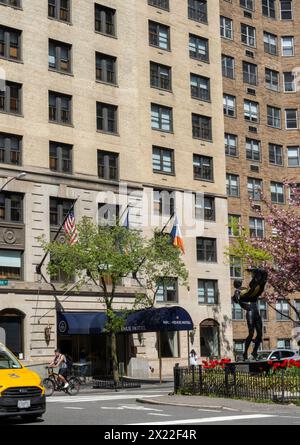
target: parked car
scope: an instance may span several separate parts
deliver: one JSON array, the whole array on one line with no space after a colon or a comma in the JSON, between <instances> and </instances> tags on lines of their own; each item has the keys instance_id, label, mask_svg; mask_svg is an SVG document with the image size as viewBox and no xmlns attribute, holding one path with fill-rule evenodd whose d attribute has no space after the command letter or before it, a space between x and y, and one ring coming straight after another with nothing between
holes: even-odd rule
<instances>
[{"instance_id":1,"label":"parked car","mask_svg":"<svg viewBox=\"0 0 300 445\"><path fill-rule=\"evenodd\" d=\"M268 350L264 351L259 351L257 360L260 361L271 361L292 360L300 360L300 356L299 353L291 349L276 349L272 350Z\"/></svg>"},{"instance_id":2,"label":"parked car","mask_svg":"<svg viewBox=\"0 0 300 445\"><path fill-rule=\"evenodd\" d=\"M5 346L0 343L0 418L7 417L14 417L19 416L23 419L33 421L40 417L45 413L46 409L45 391L42 385L41 379L36 373L25 368L9 350Z\"/></svg>"}]
</instances>

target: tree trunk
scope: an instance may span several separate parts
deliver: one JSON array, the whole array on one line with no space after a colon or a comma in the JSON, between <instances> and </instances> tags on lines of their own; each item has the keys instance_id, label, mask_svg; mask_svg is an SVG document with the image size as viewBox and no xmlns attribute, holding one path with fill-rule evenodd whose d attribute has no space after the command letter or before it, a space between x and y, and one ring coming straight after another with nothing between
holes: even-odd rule
<instances>
[{"instance_id":1,"label":"tree trunk","mask_svg":"<svg viewBox=\"0 0 300 445\"><path fill-rule=\"evenodd\" d=\"M115 333L111 333L110 340L111 338L111 355L113 370L113 377L115 386L117 387L119 383L119 373L118 366L117 347L117 340L116 335Z\"/></svg>"}]
</instances>

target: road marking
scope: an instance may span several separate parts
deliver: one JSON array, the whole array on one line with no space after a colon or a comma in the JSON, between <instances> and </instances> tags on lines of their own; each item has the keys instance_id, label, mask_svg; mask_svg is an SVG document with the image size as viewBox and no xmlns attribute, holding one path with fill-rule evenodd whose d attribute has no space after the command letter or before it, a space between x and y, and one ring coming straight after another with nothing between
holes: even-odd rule
<instances>
[{"instance_id":1,"label":"road marking","mask_svg":"<svg viewBox=\"0 0 300 445\"><path fill-rule=\"evenodd\" d=\"M219 410L204 409L198 409L198 411L203 412L209 412L216 413L220 413L223 411Z\"/></svg>"},{"instance_id":2,"label":"road marking","mask_svg":"<svg viewBox=\"0 0 300 445\"><path fill-rule=\"evenodd\" d=\"M84 410L84 408L76 407L64 407L64 409L75 410Z\"/></svg>"},{"instance_id":3,"label":"road marking","mask_svg":"<svg viewBox=\"0 0 300 445\"><path fill-rule=\"evenodd\" d=\"M152 416L156 416L167 417L171 417L171 415L167 414L153 413L147 413L147 415Z\"/></svg>"},{"instance_id":4,"label":"road marking","mask_svg":"<svg viewBox=\"0 0 300 445\"><path fill-rule=\"evenodd\" d=\"M209 423L226 422L230 422L244 420L250 420L267 418L278 417L274 415L241 415L239 416L214 417L210 418L192 419L177 420L162 422L140 423L128 424L131 425L177 425L189 424L193 425L194 424Z\"/></svg>"},{"instance_id":5,"label":"road marking","mask_svg":"<svg viewBox=\"0 0 300 445\"><path fill-rule=\"evenodd\" d=\"M152 408L146 408L142 406L134 405L122 405L118 407L105 407L107 406L101 407L101 409L106 410L126 410L145 411L149 411L154 412L152 411L159 412L163 412L163 410L156 409Z\"/></svg>"},{"instance_id":6,"label":"road marking","mask_svg":"<svg viewBox=\"0 0 300 445\"><path fill-rule=\"evenodd\" d=\"M65 396L59 397L55 397L47 398L47 403L63 403L67 404L74 403L85 403L89 402L108 401L112 402L116 400L124 400L144 398L160 397L164 396L162 394L148 395L133 395L127 394L119 395L115 395L109 394L111 395L103 395L85 396L63 397Z\"/></svg>"}]
</instances>

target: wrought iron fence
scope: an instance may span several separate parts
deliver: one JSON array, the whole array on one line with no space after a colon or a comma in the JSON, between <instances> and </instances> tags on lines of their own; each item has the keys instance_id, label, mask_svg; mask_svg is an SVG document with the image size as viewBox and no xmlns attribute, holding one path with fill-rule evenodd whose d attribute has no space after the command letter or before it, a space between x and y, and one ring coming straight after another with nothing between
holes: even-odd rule
<instances>
[{"instance_id":1,"label":"wrought iron fence","mask_svg":"<svg viewBox=\"0 0 300 445\"><path fill-rule=\"evenodd\" d=\"M200 366L187 368L183 367L174 367L174 393L209 396L212 395L218 397L247 399L261 401L271 401L283 403L291 401L300 401L300 375L291 375L284 369L275 372L253 373L241 372L230 366L226 366L225 369L205 369Z\"/></svg>"}]
</instances>

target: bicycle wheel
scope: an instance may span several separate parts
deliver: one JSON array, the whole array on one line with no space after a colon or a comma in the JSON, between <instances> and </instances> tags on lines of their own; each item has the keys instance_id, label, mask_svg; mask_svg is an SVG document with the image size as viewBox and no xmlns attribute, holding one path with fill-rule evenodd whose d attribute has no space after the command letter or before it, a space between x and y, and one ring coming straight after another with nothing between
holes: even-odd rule
<instances>
[{"instance_id":1,"label":"bicycle wheel","mask_svg":"<svg viewBox=\"0 0 300 445\"><path fill-rule=\"evenodd\" d=\"M48 378L47 378L43 380L43 386L45 389L45 393L46 397L48 397L52 396L55 390L55 385L52 379Z\"/></svg>"},{"instance_id":2,"label":"bicycle wheel","mask_svg":"<svg viewBox=\"0 0 300 445\"><path fill-rule=\"evenodd\" d=\"M74 396L72 395L76 395L79 393L81 385L81 381L77 378L75 377L71 377L68 382L69 384L68 390L69 395Z\"/></svg>"}]
</instances>

